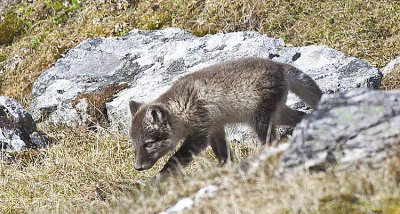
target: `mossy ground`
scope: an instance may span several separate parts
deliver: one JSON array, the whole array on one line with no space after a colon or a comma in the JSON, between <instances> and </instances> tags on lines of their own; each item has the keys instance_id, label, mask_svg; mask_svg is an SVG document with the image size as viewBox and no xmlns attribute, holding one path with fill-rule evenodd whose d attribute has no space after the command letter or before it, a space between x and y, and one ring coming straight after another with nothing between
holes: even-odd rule
<instances>
[{"instance_id":1,"label":"mossy ground","mask_svg":"<svg viewBox=\"0 0 400 214\"><path fill-rule=\"evenodd\" d=\"M97 127L96 131L85 128L74 129L44 124L40 128L58 141L56 145L37 151L27 152L16 157L17 163L9 165L0 164L0 213L79 213L83 212L154 213L169 208L178 198L189 196L202 187L211 184L222 185L223 190L217 192L215 198L203 199L190 213L400 213L399 201L400 161L395 158L388 163L387 167L377 170L363 169L353 172L338 172L334 170L324 174L303 174L293 177L282 178L272 175L279 162L273 161L270 168L251 176L244 176L235 172L236 164L219 169L210 150L205 151L184 171L184 175L161 181L151 181L166 159L161 160L152 170L138 173L133 169L134 153L126 134ZM0 45L0 94L15 98L26 106L30 103L29 95L34 82L39 75L51 66L70 49L85 39L95 37L123 36L133 28L146 29L160 29L168 27L180 27L200 36L211 33L253 30L277 38L283 38L287 44L295 46L310 45L325 45L343 52L347 55L365 59L380 68L400 54L400 1L361 1L349 0L341 1L291 0L275 1L253 0L195 0L191 1L173 0L125 1L88 0L84 1L70 0L60 1L38 0L31 3L23 1L0 15L0 33L2 41ZM241 160L257 151L255 145L234 143L233 147ZM399 87L399 71L383 78L383 89L388 90ZM97 103L97 95L86 95Z\"/></svg>"}]
</instances>

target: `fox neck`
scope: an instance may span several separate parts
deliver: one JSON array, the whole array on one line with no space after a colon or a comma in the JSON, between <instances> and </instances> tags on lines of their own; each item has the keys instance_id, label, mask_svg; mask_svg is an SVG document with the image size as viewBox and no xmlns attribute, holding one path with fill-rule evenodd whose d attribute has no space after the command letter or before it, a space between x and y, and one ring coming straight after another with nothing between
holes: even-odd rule
<instances>
[{"instance_id":1,"label":"fox neck","mask_svg":"<svg viewBox=\"0 0 400 214\"><path fill-rule=\"evenodd\" d=\"M188 120L187 115L187 108L183 107L183 109L181 103L177 103L175 99L169 99L175 94L168 91L161 96L154 102L163 103L166 108L168 109L170 116L171 135L171 139L177 142L184 138L189 134L190 130L190 123Z\"/></svg>"},{"instance_id":2,"label":"fox neck","mask_svg":"<svg viewBox=\"0 0 400 214\"><path fill-rule=\"evenodd\" d=\"M173 141L178 142L185 137L186 137L188 131L182 120L174 115L173 116L173 112L171 116L171 121L170 126L171 124L171 138Z\"/></svg>"}]
</instances>

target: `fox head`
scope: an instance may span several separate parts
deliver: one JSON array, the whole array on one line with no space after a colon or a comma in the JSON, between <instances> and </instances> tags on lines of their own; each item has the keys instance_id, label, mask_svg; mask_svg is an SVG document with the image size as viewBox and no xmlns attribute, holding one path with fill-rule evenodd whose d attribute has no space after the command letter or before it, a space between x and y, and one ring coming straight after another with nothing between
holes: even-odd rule
<instances>
[{"instance_id":1,"label":"fox head","mask_svg":"<svg viewBox=\"0 0 400 214\"><path fill-rule=\"evenodd\" d=\"M146 105L130 100L129 105L132 120L129 132L132 142L135 148L135 169L139 171L149 169L155 164L157 160L165 155L176 146L176 142L172 141L171 134L170 113L164 105L160 103Z\"/></svg>"}]
</instances>

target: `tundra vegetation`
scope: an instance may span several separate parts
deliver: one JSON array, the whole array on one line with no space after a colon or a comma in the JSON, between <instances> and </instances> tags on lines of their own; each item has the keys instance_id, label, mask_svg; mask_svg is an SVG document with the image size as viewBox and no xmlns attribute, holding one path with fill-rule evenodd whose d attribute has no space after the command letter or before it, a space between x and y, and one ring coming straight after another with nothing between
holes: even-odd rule
<instances>
[{"instance_id":1,"label":"tundra vegetation","mask_svg":"<svg viewBox=\"0 0 400 214\"><path fill-rule=\"evenodd\" d=\"M269 165L256 174L244 175L236 172L237 162L219 169L211 150L204 151L191 165L184 169L183 175L162 180L153 180L154 176L160 169L167 157L163 159L151 170L139 173L134 170L134 153L127 136L121 132L98 126L95 130L86 127L72 128L43 123L38 128L56 139L58 143L46 148L14 155L15 163L11 164L0 162L0 213L31 213L54 212L70 213L83 212L153 213L165 210L180 198L191 195L208 184L218 184L222 190L216 192L215 199L204 199L190 212L199 213L242 213L400 213L400 153L389 161L386 167L374 170L363 167L355 172L344 172L331 169L326 173L305 173L295 177L275 178L274 173L279 166L279 155L272 157ZM286 43L295 46L314 45L326 45L348 55L367 60L380 69L400 54L400 1L347 0L343 1L290 0L274 1L252 0L194 0L190 1L174 0L158 0L140 1L136 0L92 1L66 0L62 1L38 0L33 2L23 1L0 12L0 94L14 98L27 107L30 102L29 94L36 78L52 65L70 49L85 39L97 37L122 36L134 28L155 30L170 27L183 28L199 36L216 33L252 30L277 38L283 38ZM257 151L256 144L233 142L233 149L240 160L252 155ZM382 90L400 89L400 73L396 72L384 77Z\"/></svg>"}]
</instances>

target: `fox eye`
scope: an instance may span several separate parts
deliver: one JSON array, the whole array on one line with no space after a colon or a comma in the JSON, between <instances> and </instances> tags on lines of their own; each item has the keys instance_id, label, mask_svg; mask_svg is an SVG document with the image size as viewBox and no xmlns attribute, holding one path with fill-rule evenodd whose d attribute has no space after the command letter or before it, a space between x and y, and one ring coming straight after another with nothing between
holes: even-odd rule
<instances>
[{"instance_id":1,"label":"fox eye","mask_svg":"<svg viewBox=\"0 0 400 214\"><path fill-rule=\"evenodd\" d=\"M144 146L146 148L150 148L153 144L155 141L151 140L152 141L148 140L150 141L145 141Z\"/></svg>"}]
</instances>

